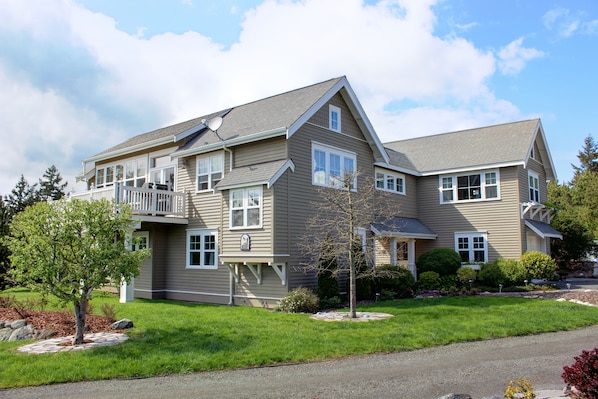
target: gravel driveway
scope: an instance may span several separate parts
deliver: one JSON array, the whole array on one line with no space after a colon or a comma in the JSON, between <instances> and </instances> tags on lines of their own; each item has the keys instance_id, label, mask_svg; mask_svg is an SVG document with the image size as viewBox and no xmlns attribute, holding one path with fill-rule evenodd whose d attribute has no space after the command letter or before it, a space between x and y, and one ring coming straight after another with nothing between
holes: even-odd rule
<instances>
[{"instance_id":1,"label":"gravel driveway","mask_svg":"<svg viewBox=\"0 0 598 399\"><path fill-rule=\"evenodd\" d=\"M65 384L0 391L0 397L27 399L31 398L92 399L121 398L133 399L162 398L298 398L324 399L343 398L389 398L432 399L448 393L468 393L475 399L486 398L500 398L510 380L519 377L525 377L531 380L537 390L562 389L564 385L561 378L562 366L573 363L573 357L586 350L598 347L598 326L571 331L457 344L409 352L364 356L332 361L229 371L198 373L131 380L114 380Z\"/></svg>"}]
</instances>

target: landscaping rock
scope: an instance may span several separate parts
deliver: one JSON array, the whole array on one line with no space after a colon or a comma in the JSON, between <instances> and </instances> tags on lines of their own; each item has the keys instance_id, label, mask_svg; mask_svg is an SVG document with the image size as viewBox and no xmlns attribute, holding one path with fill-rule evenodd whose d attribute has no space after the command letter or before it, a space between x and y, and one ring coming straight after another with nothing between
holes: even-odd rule
<instances>
[{"instance_id":1,"label":"landscaping rock","mask_svg":"<svg viewBox=\"0 0 598 399\"><path fill-rule=\"evenodd\" d=\"M8 340L11 335L13 331L11 328L4 328L0 329L0 342L8 341Z\"/></svg>"},{"instance_id":2,"label":"landscaping rock","mask_svg":"<svg viewBox=\"0 0 598 399\"><path fill-rule=\"evenodd\" d=\"M8 340L8 341L12 341L23 340L32 339L35 331L32 325L26 325L15 329L13 329L12 333Z\"/></svg>"},{"instance_id":3,"label":"landscaping rock","mask_svg":"<svg viewBox=\"0 0 598 399\"><path fill-rule=\"evenodd\" d=\"M133 323L131 320L127 319L122 319L112 324L111 327L114 330L119 330L126 329L134 327Z\"/></svg>"},{"instance_id":4,"label":"landscaping rock","mask_svg":"<svg viewBox=\"0 0 598 399\"><path fill-rule=\"evenodd\" d=\"M451 393L449 394L448 394L438 398L436 399L472 399L472 397L470 395L466 394L457 394Z\"/></svg>"},{"instance_id":5,"label":"landscaping rock","mask_svg":"<svg viewBox=\"0 0 598 399\"><path fill-rule=\"evenodd\" d=\"M10 329L11 328L14 330L24 327L26 324L26 320L22 319L21 320L17 320L13 321L10 325Z\"/></svg>"}]
</instances>

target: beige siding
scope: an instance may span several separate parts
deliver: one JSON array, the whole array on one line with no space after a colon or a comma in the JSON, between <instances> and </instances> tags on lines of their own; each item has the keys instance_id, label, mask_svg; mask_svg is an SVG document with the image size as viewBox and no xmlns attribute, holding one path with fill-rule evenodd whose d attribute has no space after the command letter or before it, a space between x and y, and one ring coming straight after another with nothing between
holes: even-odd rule
<instances>
[{"instance_id":1,"label":"beige siding","mask_svg":"<svg viewBox=\"0 0 598 399\"><path fill-rule=\"evenodd\" d=\"M239 283L235 285L235 289L234 300L236 305L242 305L257 306L271 308L275 306L277 302L286 294L287 288L272 268L266 264L261 264L262 278L261 284L257 283L256 276L250 271L248 267L242 265L238 266L239 274ZM254 265L257 272L259 265Z\"/></svg>"},{"instance_id":2,"label":"beige siding","mask_svg":"<svg viewBox=\"0 0 598 399\"><path fill-rule=\"evenodd\" d=\"M234 167L240 167L288 158L287 157L286 146L286 137L278 137L276 138L270 139L235 147L233 148L234 154Z\"/></svg>"},{"instance_id":3,"label":"beige siding","mask_svg":"<svg viewBox=\"0 0 598 399\"><path fill-rule=\"evenodd\" d=\"M450 204L440 204L439 193L439 176L421 177L418 183L418 209L419 219L438 235L438 239L433 241L417 240L417 255L434 247L443 247L454 248L454 232L488 232L488 257L490 262L500 256L506 258L518 258L521 253L521 228L519 208L519 191L517 167L500 168L500 200L473 202L462 202Z\"/></svg>"}]
</instances>

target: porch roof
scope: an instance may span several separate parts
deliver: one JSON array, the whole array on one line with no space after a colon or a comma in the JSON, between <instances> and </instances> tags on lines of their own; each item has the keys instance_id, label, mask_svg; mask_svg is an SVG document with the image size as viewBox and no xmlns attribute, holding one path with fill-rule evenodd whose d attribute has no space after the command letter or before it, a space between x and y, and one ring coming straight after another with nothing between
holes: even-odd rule
<instances>
[{"instance_id":1,"label":"porch roof","mask_svg":"<svg viewBox=\"0 0 598 399\"><path fill-rule=\"evenodd\" d=\"M370 226L374 234L384 237L409 238L432 239L436 239L437 235L417 218L397 217L379 219Z\"/></svg>"},{"instance_id":2,"label":"porch roof","mask_svg":"<svg viewBox=\"0 0 598 399\"><path fill-rule=\"evenodd\" d=\"M562 234L556 230L548 224L544 222L529 219L525 219L525 225L529 228L535 233L542 238L554 238L563 239Z\"/></svg>"}]
</instances>

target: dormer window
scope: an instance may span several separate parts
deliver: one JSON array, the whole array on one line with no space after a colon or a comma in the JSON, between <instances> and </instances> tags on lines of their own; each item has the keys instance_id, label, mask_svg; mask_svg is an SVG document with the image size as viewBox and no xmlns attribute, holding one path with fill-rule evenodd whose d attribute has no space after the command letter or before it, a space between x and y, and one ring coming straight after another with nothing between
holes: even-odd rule
<instances>
[{"instance_id":1,"label":"dormer window","mask_svg":"<svg viewBox=\"0 0 598 399\"><path fill-rule=\"evenodd\" d=\"M341 130L341 109L335 106L331 105L329 107L329 129L334 131L336 132L340 132Z\"/></svg>"}]
</instances>

